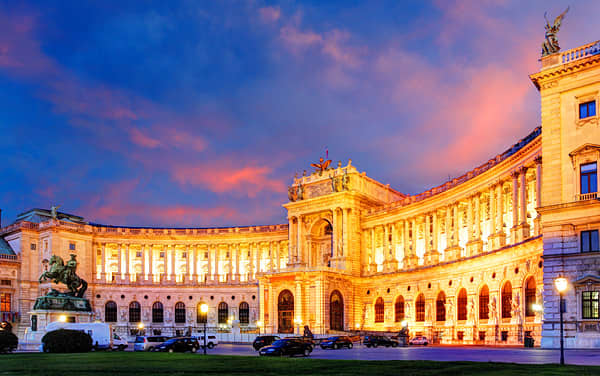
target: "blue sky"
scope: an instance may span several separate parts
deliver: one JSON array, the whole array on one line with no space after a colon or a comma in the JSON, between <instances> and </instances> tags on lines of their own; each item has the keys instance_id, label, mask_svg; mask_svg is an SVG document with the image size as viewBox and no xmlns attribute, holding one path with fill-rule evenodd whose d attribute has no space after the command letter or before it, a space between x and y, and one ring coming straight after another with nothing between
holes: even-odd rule
<instances>
[{"instance_id":1,"label":"blue sky","mask_svg":"<svg viewBox=\"0 0 600 376\"><path fill-rule=\"evenodd\" d=\"M285 223L287 188L294 174L308 168L327 148L333 161L352 159L356 168L404 193L413 195L461 174L501 152L539 125L539 96L527 76L539 69L539 53L544 34L544 11L554 17L572 4L558 37L564 50L593 41L600 35L595 17L600 5L592 1L487 1L416 2L380 1L295 2L233 1L198 2L194 1L120 1L92 2L0 1L0 159L0 205L3 225L12 222L18 213L34 207L62 205L61 210L83 216L89 221L119 225L150 226L216 226Z\"/></svg>"}]
</instances>

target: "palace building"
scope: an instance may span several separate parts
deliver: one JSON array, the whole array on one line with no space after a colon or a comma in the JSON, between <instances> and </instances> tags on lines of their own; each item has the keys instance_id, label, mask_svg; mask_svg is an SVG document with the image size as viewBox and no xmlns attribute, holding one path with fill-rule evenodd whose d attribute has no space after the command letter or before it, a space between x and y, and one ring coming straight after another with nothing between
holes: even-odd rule
<instances>
[{"instance_id":1,"label":"palace building","mask_svg":"<svg viewBox=\"0 0 600 376\"><path fill-rule=\"evenodd\" d=\"M20 336L32 330L31 313L34 300L51 288L50 282L37 282L52 254L68 260L70 253L78 256L78 274L90 284L86 296L91 302L96 319L111 323L120 334L134 336L141 322L147 331L171 335L197 332L204 324L224 332L239 324L242 332L293 333L306 324L317 334L358 331L394 332L407 325L411 335L424 334L434 343L511 345L522 344L525 336L532 335L537 346L557 347L559 342L559 299L553 280L562 275L570 281L565 296L565 342L567 347L596 347L600 345L600 257L598 237L600 226L600 203L597 192L600 155L600 127L597 110L600 87L600 41L541 58L542 69L529 77L541 95L541 126L532 125L532 131L513 146L461 176L417 195L406 195L372 179L350 162L294 179L289 189L288 223L263 226L216 228L136 228L90 223L82 217L38 208L19 215L13 223L0 229L0 290L2 318L13 321ZM198 310L201 302L210 305L207 317Z\"/></svg>"}]
</instances>

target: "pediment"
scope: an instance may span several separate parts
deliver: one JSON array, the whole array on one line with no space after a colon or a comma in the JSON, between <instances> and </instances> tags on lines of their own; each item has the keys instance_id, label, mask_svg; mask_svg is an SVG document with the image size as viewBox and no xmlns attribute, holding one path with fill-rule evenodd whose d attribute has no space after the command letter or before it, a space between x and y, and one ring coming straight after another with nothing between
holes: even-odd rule
<instances>
[{"instance_id":1,"label":"pediment","mask_svg":"<svg viewBox=\"0 0 600 376\"><path fill-rule=\"evenodd\" d=\"M600 151L600 145L587 143L577 148L568 154L572 157L579 154L586 153L592 151Z\"/></svg>"},{"instance_id":2,"label":"pediment","mask_svg":"<svg viewBox=\"0 0 600 376\"><path fill-rule=\"evenodd\" d=\"M573 285L585 285L589 283L596 284L600 284L600 276L596 275L588 274L584 276L574 281L573 280Z\"/></svg>"},{"instance_id":3,"label":"pediment","mask_svg":"<svg viewBox=\"0 0 600 376\"><path fill-rule=\"evenodd\" d=\"M599 159L600 155L600 145L587 143L571 151L569 155L574 168L578 165L577 161L585 161L585 159L590 159L595 160Z\"/></svg>"}]
</instances>

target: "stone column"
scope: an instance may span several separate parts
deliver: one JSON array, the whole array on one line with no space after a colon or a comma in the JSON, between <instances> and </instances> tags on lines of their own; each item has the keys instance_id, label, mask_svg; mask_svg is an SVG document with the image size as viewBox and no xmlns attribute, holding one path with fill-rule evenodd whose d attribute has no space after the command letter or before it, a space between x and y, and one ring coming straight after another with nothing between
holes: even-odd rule
<instances>
[{"instance_id":1,"label":"stone column","mask_svg":"<svg viewBox=\"0 0 600 376\"><path fill-rule=\"evenodd\" d=\"M518 182L519 172L514 170L511 174L512 180L512 214L513 212L512 228L514 228L519 224L518 215L519 211L518 210ZM513 243L516 240L513 238Z\"/></svg>"},{"instance_id":2,"label":"stone column","mask_svg":"<svg viewBox=\"0 0 600 376\"><path fill-rule=\"evenodd\" d=\"M397 228L395 223L390 224L392 240L391 243L390 264L391 262L390 270L395 272L398 268L398 260L396 256L398 241L398 228Z\"/></svg>"},{"instance_id":3,"label":"stone column","mask_svg":"<svg viewBox=\"0 0 600 376\"><path fill-rule=\"evenodd\" d=\"M304 251L303 236L304 236L303 231L303 227L302 223L303 219L303 215L298 217L297 234L297 258L299 266L300 266L305 263L304 262L304 254L303 256ZM334 234L335 232L335 226L334 228Z\"/></svg>"},{"instance_id":4,"label":"stone column","mask_svg":"<svg viewBox=\"0 0 600 376\"><path fill-rule=\"evenodd\" d=\"M297 317L305 322L307 321L305 317L303 317L303 300L302 287L301 282L297 280L295 282L294 305L294 321ZM294 326L295 330L297 330L297 326L294 322Z\"/></svg>"},{"instance_id":5,"label":"stone column","mask_svg":"<svg viewBox=\"0 0 600 376\"><path fill-rule=\"evenodd\" d=\"M294 226L293 217L289 218L288 219L288 256L289 254L288 261L288 267L289 267L296 262L295 258L295 254L294 239L295 241L294 230L295 232Z\"/></svg>"},{"instance_id":6,"label":"stone column","mask_svg":"<svg viewBox=\"0 0 600 376\"><path fill-rule=\"evenodd\" d=\"M280 268L280 264L281 252L280 253L281 244L278 240L275 244L275 267L274 271L277 272L279 272Z\"/></svg>"},{"instance_id":7,"label":"stone column","mask_svg":"<svg viewBox=\"0 0 600 376\"><path fill-rule=\"evenodd\" d=\"M268 255L269 263L270 267L268 271L271 272L273 272L274 268L274 253L273 242L271 241L268 242L269 251ZM308 260L310 263L310 247L308 247Z\"/></svg>"},{"instance_id":8,"label":"stone column","mask_svg":"<svg viewBox=\"0 0 600 376\"><path fill-rule=\"evenodd\" d=\"M337 268L338 256L338 250L339 234L338 217L337 208L334 208L332 212L332 245L333 249L332 255L330 261L330 266L333 268Z\"/></svg>"},{"instance_id":9,"label":"stone column","mask_svg":"<svg viewBox=\"0 0 600 376\"><path fill-rule=\"evenodd\" d=\"M255 247L255 253L256 265L255 267L256 273L260 273L261 271L261 252L260 243L254 243Z\"/></svg>"},{"instance_id":10,"label":"stone column","mask_svg":"<svg viewBox=\"0 0 600 376\"><path fill-rule=\"evenodd\" d=\"M448 249L452 248L452 244L451 225L451 207L447 205L446 210L445 233L446 237L446 249ZM451 252L445 251L447 255ZM446 262L449 258L445 258Z\"/></svg>"},{"instance_id":11,"label":"stone column","mask_svg":"<svg viewBox=\"0 0 600 376\"><path fill-rule=\"evenodd\" d=\"M362 275L364 276L368 275L369 267L369 253L368 248L369 250L368 235L368 230L366 229L362 231L362 243L361 252L362 260L361 265Z\"/></svg>"},{"instance_id":12,"label":"stone column","mask_svg":"<svg viewBox=\"0 0 600 376\"><path fill-rule=\"evenodd\" d=\"M341 246L339 257L343 257L347 255L348 245L348 237L349 233L348 224L349 223L348 218L348 213L349 209L344 209L343 207L342 212L342 248Z\"/></svg>"},{"instance_id":13,"label":"stone column","mask_svg":"<svg viewBox=\"0 0 600 376\"><path fill-rule=\"evenodd\" d=\"M469 240L467 244L467 256L473 256L482 252L483 248L483 242L481 241L480 226L480 215L479 194L476 194L469 198L468 219L468 224Z\"/></svg>"},{"instance_id":14,"label":"stone column","mask_svg":"<svg viewBox=\"0 0 600 376\"><path fill-rule=\"evenodd\" d=\"M473 197L468 197L467 200L467 242L471 242L473 239Z\"/></svg>"},{"instance_id":15,"label":"stone column","mask_svg":"<svg viewBox=\"0 0 600 376\"><path fill-rule=\"evenodd\" d=\"M101 279L105 282L107 281L106 268L106 252L105 247L106 249L106 243L102 243L101 252Z\"/></svg>"},{"instance_id":16,"label":"stone column","mask_svg":"<svg viewBox=\"0 0 600 376\"><path fill-rule=\"evenodd\" d=\"M388 272L390 268L390 252L389 231L387 223L386 225L382 225L383 239L382 243L383 251L383 271Z\"/></svg>"},{"instance_id":17,"label":"stone column","mask_svg":"<svg viewBox=\"0 0 600 376\"><path fill-rule=\"evenodd\" d=\"M176 248L169 244L168 249L169 262L170 266L168 272L169 273L168 278L168 280L173 281L174 281L176 277L175 258Z\"/></svg>"},{"instance_id":18,"label":"stone column","mask_svg":"<svg viewBox=\"0 0 600 376\"><path fill-rule=\"evenodd\" d=\"M118 246L118 271L116 274L115 279L117 282L121 282L123 275L124 270L123 269L122 261L123 255L122 248L122 244L119 243Z\"/></svg>"},{"instance_id":19,"label":"stone column","mask_svg":"<svg viewBox=\"0 0 600 376\"><path fill-rule=\"evenodd\" d=\"M490 250L496 249L494 245L493 245L491 240L493 236L497 232L496 225L496 205L497 201L495 198L495 193L496 189L495 184L490 185L489 196L490 217L489 236L488 243L490 244L489 249Z\"/></svg>"},{"instance_id":20,"label":"stone column","mask_svg":"<svg viewBox=\"0 0 600 376\"><path fill-rule=\"evenodd\" d=\"M233 279L233 244L227 244L227 250L226 255L228 255L228 265L227 282L230 283Z\"/></svg>"},{"instance_id":21,"label":"stone column","mask_svg":"<svg viewBox=\"0 0 600 376\"><path fill-rule=\"evenodd\" d=\"M454 203L453 206L453 246L457 247L458 245L459 247L459 224L458 207L458 203Z\"/></svg>"},{"instance_id":22,"label":"stone column","mask_svg":"<svg viewBox=\"0 0 600 376\"><path fill-rule=\"evenodd\" d=\"M536 170L536 203L535 207L537 208L541 207L541 192L542 186L541 188L542 178L542 158L543 157L539 156L535 158ZM534 233L537 237L541 232L541 218L538 214L534 220Z\"/></svg>"},{"instance_id":23,"label":"stone column","mask_svg":"<svg viewBox=\"0 0 600 376\"><path fill-rule=\"evenodd\" d=\"M125 281L130 282L130 251L130 243L126 244L124 262L124 271L125 269L124 277Z\"/></svg>"},{"instance_id":24,"label":"stone column","mask_svg":"<svg viewBox=\"0 0 600 376\"><path fill-rule=\"evenodd\" d=\"M439 263L438 239L439 233L438 224L437 211L433 211L431 220L432 220L431 228L432 226L432 232L430 236L431 240L427 240L428 247L428 251L426 260L427 264L432 265ZM427 230L427 234L429 234L430 225L426 223ZM429 215L427 215L427 219L429 219Z\"/></svg>"},{"instance_id":25,"label":"stone column","mask_svg":"<svg viewBox=\"0 0 600 376\"><path fill-rule=\"evenodd\" d=\"M220 256L220 246L221 245L217 244L214 246L215 258L214 262L215 266L214 281L215 279L216 283L220 283L221 279L220 278L220 270L219 266Z\"/></svg>"},{"instance_id":26,"label":"stone column","mask_svg":"<svg viewBox=\"0 0 600 376\"><path fill-rule=\"evenodd\" d=\"M506 243L506 234L504 230L504 217L503 219L504 206L503 202L504 200L503 183L501 180L497 186L497 192L496 196L497 202L497 206L496 210L497 218L496 224L498 229L497 234L497 245L496 249L503 247Z\"/></svg>"},{"instance_id":27,"label":"stone column","mask_svg":"<svg viewBox=\"0 0 600 376\"><path fill-rule=\"evenodd\" d=\"M240 275L241 277L240 268L241 248L241 244L238 243L234 245L235 261L235 273L234 277L236 282L240 283Z\"/></svg>"},{"instance_id":28,"label":"stone column","mask_svg":"<svg viewBox=\"0 0 600 376\"><path fill-rule=\"evenodd\" d=\"M191 271L191 278L194 283L198 283L198 268L199 256L200 250L199 252L199 247L197 244L191 247L192 256Z\"/></svg>"},{"instance_id":29,"label":"stone column","mask_svg":"<svg viewBox=\"0 0 600 376\"><path fill-rule=\"evenodd\" d=\"M214 281L214 278L212 264L212 258L211 245L207 243L207 247L206 249L208 254L207 263L207 272L205 276L204 277L204 282L206 283Z\"/></svg>"},{"instance_id":30,"label":"stone column","mask_svg":"<svg viewBox=\"0 0 600 376\"><path fill-rule=\"evenodd\" d=\"M418 258L415 253L416 241L415 234L416 236L416 222L414 218L405 220L405 253L403 263L404 268L415 268L418 264ZM410 230L412 227L412 238L410 235Z\"/></svg>"},{"instance_id":31,"label":"stone column","mask_svg":"<svg viewBox=\"0 0 600 376\"><path fill-rule=\"evenodd\" d=\"M145 282L147 278L146 259L146 245L142 244L140 249L141 251L141 264L142 266L141 271L142 269L141 276L141 281L136 281L139 283L143 283Z\"/></svg>"},{"instance_id":32,"label":"stone column","mask_svg":"<svg viewBox=\"0 0 600 376\"><path fill-rule=\"evenodd\" d=\"M377 271L377 265L375 260L376 252L375 228L373 226L370 230L370 244L371 242L370 251L370 270L371 274L376 273Z\"/></svg>"},{"instance_id":33,"label":"stone column","mask_svg":"<svg viewBox=\"0 0 600 376\"><path fill-rule=\"evenodd\" d=\"M148 251L148 275L147 279L152 283L154 282L154 271L153 256L154 246L150 244Z\"/></svg>"},{"instance_id":34,"label":"stone column","mask_svg":"<svg viewBox=\"0 0 600 376\"><path fill-rule=\"evenodd\" d=\"M191 282L193 281L192 264L192 249L190 245L186 245L185 247L186 253L186 260L185 258L186 266L186 272L183 277L183 281L184 283L187 279L190 283Z\"/></svg>"}]
</instances>

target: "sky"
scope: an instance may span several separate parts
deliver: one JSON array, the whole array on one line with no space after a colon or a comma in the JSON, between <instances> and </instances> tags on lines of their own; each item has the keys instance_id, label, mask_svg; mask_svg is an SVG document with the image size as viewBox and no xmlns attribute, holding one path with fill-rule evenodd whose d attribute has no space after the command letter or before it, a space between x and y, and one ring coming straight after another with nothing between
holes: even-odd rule
<instances>
[{"instance_id":1,"label":"sky","mask_svg":"<svg viewBox=\"0 0 600 376\"><path fill-rule=\"evenodd\" d=\"M539 70L540 48L544 38L544 11L551 19L571 5L558 36L562 49L569 49L600 39L599 2L590 0L356 1L110 1L0 1L0 206L4 226L25 210L61 205L60 211L80 215L91 222L115 225L181 227L235 226L286 223L287 188L296 172L301 173L327 151L334 164L350 160L361 172L406 194L417 194L480 165L530 133L540 123L539 94L527 76Z\"/></svg>"}]
</instances>

